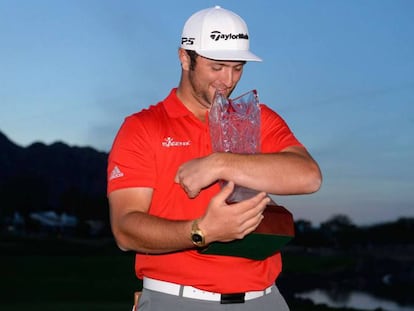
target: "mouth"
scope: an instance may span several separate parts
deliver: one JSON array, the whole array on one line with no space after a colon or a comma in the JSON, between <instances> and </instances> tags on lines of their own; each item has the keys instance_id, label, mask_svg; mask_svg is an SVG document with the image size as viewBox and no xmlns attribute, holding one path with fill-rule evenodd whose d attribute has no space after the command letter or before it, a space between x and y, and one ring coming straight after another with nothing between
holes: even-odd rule
<instances>
[{"instance_id":1,"label":"mouth","mask_svg":"<svg viewBox=\"0 0 414 311\"><path fill-rule=\"evenodd\" d=\"M217 93L221 93L224 97L228 98L230 96L231 90L232 89L225 87L221 87L223 88L214 88L214 98Z\"/></svg>"},{"instance_id":2,"label":"mouth","mask_svg":"<svg viewBox=\"0 0 414 311\"><path fill-rule=\"evenodd\" d=\"M225 95L229 95L228 94L231 89L231 88L228 87L221 83L214 83L212 86L212 87L215 91L216 92L220 92Z\"/></svg>"}]
</instances>

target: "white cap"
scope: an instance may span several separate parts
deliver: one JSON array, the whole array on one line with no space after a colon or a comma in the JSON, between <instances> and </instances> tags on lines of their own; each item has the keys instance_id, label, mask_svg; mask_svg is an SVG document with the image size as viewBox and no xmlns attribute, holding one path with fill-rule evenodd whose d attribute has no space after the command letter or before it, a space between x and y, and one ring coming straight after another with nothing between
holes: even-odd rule
<instances>
[{"instance_id":1,"label":"white cap","mask_svg":"<svg viewBox=\"0 0 414 311\"><path fill-rule=\"evenodd\" d=\"M195 51L200 55L207 58L218 60L245 61L261 61L261 59L249 51L249 37L247 25L241 17L234 13L219 6L215 6L214 8L210 8L199 11L193 14L186 22L183 29L181 41L181 48Z\"/></svg>"}]
</instances>

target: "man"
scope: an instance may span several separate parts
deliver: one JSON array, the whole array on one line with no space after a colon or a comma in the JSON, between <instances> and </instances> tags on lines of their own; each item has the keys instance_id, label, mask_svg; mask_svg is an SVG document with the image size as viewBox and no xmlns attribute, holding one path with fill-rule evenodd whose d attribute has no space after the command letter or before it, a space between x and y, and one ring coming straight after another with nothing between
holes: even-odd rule
<instances>
[{"instance_id":1,"label":"man","mask_svg":"<svg viewBox=\"0 0 414 311\"><path fill-rule=\"evenodd\" d=\"M321 183L321 174L317 164L279 116L265 105L261 105L261 154L248 155L212 152L207 118L217 88L229 96L239 81L246 61L261 61L258 57L249 51L249 36L247 27L242 18L232 12L217 6L194 13L185 23L178 54L182 69L180 84L163 101L127 118L118 133L109 156L108 171L108 193L112 230L120 249L136 251L135 269L138 278L142 278L144 287L137 310L223 310L227 306L234 310L289 310L274 283L281 270L281 258L279 253L262 260L253 260L239 257L207 255L198 252L199 248L216 241L225 242L243 238L257 228L263 218L262 214L269 201L267 194L303 194L317 191ZM236 184L262 192L249 199L230 205L225 202ZM219 179L229 181L222 189L218 184Z\"/></svg>"}]
</instances>

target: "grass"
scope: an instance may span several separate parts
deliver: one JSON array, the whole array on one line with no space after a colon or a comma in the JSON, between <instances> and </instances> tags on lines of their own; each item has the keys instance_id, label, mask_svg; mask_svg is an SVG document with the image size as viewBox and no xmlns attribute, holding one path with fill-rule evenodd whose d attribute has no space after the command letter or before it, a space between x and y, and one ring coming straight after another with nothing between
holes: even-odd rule
<instances>
[{"instance_id":1,"label":"grass","mask_svg":"<svg viewBox=\"0 0 414 311\"><path fill-rule=\"evenodd\" d=\"M287 272L293 272L306 274L324 272L332 270L343 269L356 265L356 260L355 256L347 255L337 255L323 256L312 254L307 255L303 254L298 255L293 253L283 253L283 270Z\"/></svg>"},{"instance_id":2,"label":"grass","mask_svg":"<svg viewBox=\"0 0 414 311\"><path fill-rule=\"evenodd\" d=\"M19 302L21 301L13 303L0 303L1 309L3 311L20 311L24 310L37 311L71 311L75 310L84 311L104 311L127 310L132 310L132 304L125 303L105 302L99 301L77 302L68 301L52 302L38 302L34 303L30 302Z\"/></svg>"},{"instance_id":3,"label":"grass","mask_svg":"<svg viewBox=\"0 0 414 311\"><path fill-rule=\"evenodd\" d=\"M65 241L31 240L20 241L10 240L0 244L1 253L0 260L0 310L90 310L130 310L133 302L133 293L140 285L134 274L134 255L130 253L124 253L118 250L112 242L97 244L78 243Z\"/></svg>"},{"instance_id":4,"label":"grass","mask_svg":"<svg viewBox=\"0 0 414 311\"><path fill-rule=\"evenodd\" d=\"M23 299L34 300L84 300L94 299L99 300L103 297L115 299L124 299L126 293L133 289L136 282L133 277L132 261L128 258L117 256L22 256L9 256L0 259L0 265L7 268L1 274L1 279L8 282L0 282L2 296L2 301L10 300L14 301Z\"/></svg>"},{"instance_id":5,"label":"grass","mask_svg":"<svg viewBox=\"0 0 414 311\"><path fill-rule=\"evenodd\" d=\"M0 239L0 311L12 311L23 310L40 311L57 310L61 311L72 310L99 311L131 310L133 302L133 292L141 286L134 273L134 254L121 252L115 245L112 240L102 241L71 241L60 239ZM299 258L290 255L284 260L288 270L299 271L315 270L315 265L335 265L345 259L334 259L334 262L313 262L314 257L305 258ZM289 302L293 311L322 311L335 310L322 306L316 306L295 301Z\"/></svg>"}]
</instances>

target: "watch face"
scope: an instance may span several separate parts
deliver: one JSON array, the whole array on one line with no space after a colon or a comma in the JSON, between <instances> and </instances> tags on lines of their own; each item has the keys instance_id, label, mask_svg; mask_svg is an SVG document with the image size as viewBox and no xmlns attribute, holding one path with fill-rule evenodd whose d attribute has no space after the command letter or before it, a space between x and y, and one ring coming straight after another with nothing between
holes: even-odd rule
<instances>
[{"instance_id":1,"label":"watch face","mask_svg":"<svg viewBox=\"0 0 414 311\"><path fill-rule=\"evenodd\" d=\"M202 236L196 233L192 235L192 239L194 243L201 243L203 239L202 240Z\"/></svg>"}]
</instances>

